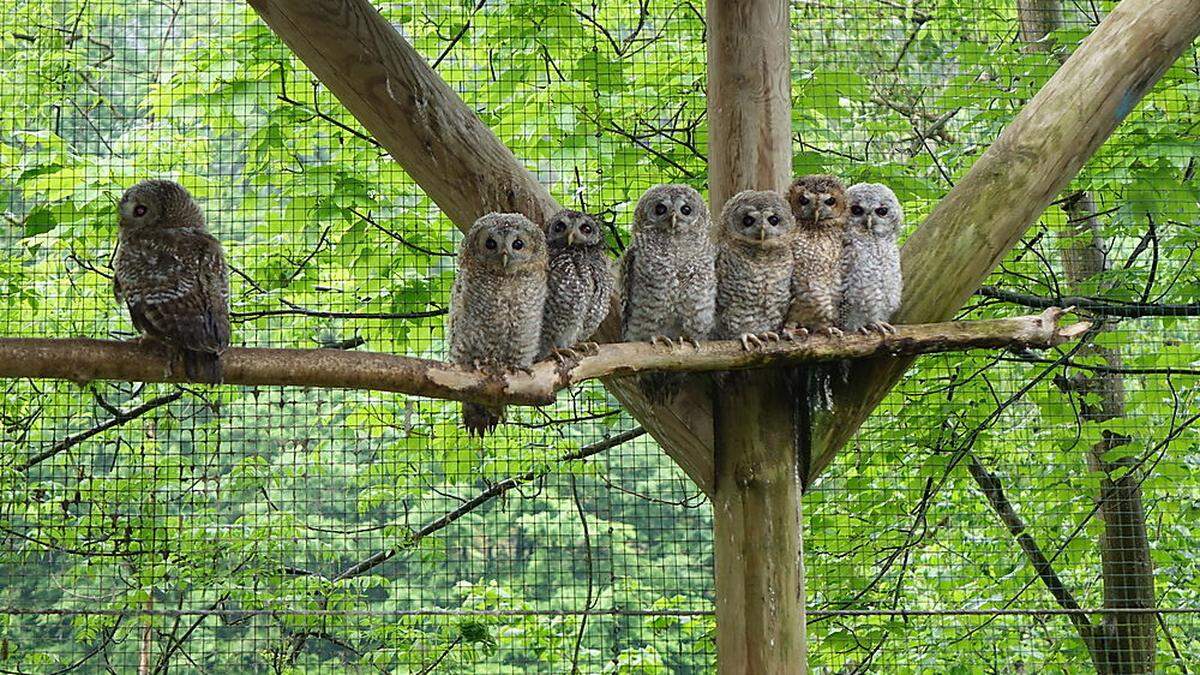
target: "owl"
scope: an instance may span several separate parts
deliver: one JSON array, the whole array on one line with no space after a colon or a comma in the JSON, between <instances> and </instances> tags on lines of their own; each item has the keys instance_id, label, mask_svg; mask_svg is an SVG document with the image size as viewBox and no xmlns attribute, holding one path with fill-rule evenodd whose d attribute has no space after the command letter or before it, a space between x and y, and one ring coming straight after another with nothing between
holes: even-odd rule
<instances>
[{"instance_id":1,"label":"owl","mask_svg":"<svg viewBox=\"0 0 1200 675\"><path fill-rule=\"evenodd\" d=\"M221 244L207 230L203 214L191 195L179 184L164 180L147 180L127 189L118 205L119 219L118 242L114 260L114 292L117 299L126 305L134 325L145 338L167 345L180 356L188 379L218 384L222 379L221 355L230 345L229 294L228 273Z\"/></svg>"},{"instance_id":2,"label":"owl","mask_svg":"<svg viewBox=\"0 0 1200 675\"><path fill-rule=\"evenodd\" d=\"M903 221L903 212L894 192L882 184L859 183L846 190L849 214L843 236L842 289L839 311L839 323L843 329L866 333L872 330L887 334L896 330L887 322L899 306L902 282L897 236Z\"/></svg>"},{"instance_id":3,"label":"owl","mask_svg":"<svg viewBox=\"0 0 1200 675\"><path fill-rule=\"evenodd\" d=\"M545 233L549 253L548 284L539 351L539 359L571 348L589 339L607 315L614 285L600 227L593 217L576 211L564 210L547 221Z\"/></svg>"},{"instance_id":4,"label":"owl","mask_svg":"<svg viewBox=\"0 0 1200 675\"><path fill-rule=\"evenodd\" d=\"M547 289L548 257L546 239L541 229L520 213L489 213L475 221L460 245L457 274L452 289L449 319L450 357L454 363L478 369L510 370L528 368L537 356ZM503 419L504 407L463 402L462 407L463 424L470 435L486 435Z\"/></svg>"},{"instance_id":5,"label":"owl","mask_svg":"<svg viewBox=\"0 0 1200 675\"><path fill-rule=\"evenodd\" d=\"M713 328L716 290L715 267L715 248L711 235L707 208L699 193L686 185L659 185L645 191L635 209L630 242L623 255L620 264L622 303L622 335L624 340L672 344L672 340L679 340L680 346L707 338ZM662 402L673 396L681 381L679 376L659 373L644 376L638 380L643 391L654 402Z\"/></svg>"},{"instance_id":6,"label":"owl","mask_svg":"<svg viewBox=\"0 0 1200 675\"><path fill-rule=\"evenodd\" d=\"M789 305L793 264L792 241L796 233L795 219L787 202L776 192L747 190L739 193L726 202L721 214L717 239L716 278L716 323L713 336L718 339L740 339L746 351L753 344L760 347L763 339L778 339L777 331L782 328Z\"/></svg>"},{"instance_id":7,"label":"owl","mask_svg":"<svg viewBox=\"0 0 1200 675\"><path fill-rule=\"evenodd\" d=\"M796 329L801 335L813 331L831 335L841 335L836 325L838 316L842 249L842 238L847 210L845 188L836 177L824 175L811 175L798 178L790 187L786 196L797 223L797 234L793 241L794 265L791 290L792 300L786 319L787 327Z\"/></svg>"}]
</instances>

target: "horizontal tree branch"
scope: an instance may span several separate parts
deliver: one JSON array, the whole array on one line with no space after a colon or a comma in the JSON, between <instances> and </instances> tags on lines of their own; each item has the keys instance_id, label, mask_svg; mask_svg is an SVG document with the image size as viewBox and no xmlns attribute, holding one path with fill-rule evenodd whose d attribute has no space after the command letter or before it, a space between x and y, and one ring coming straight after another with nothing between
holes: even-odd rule
<instances>
[{"instance_id":1,"label":"horizontal tree branch","mask_svg":"<svg viewBox=\"0 0 1200 675\"><path fill-rule=\"evenodd\" d=\"M1130 318L1171 316L1188 317L1200 316L1200 304L1125 303L1118 301L1079 296L1072 296L1053 298L1011 291L992 286L983 286L975 293L980 296L1033 308L1046 308L1058 306L1073 306L1078 309L1101 315Z\"/></svg>"},{"instance_id":2,"label":"horizontal tree branch","mask_svg":"<svg viewBox=\"0 0 1200 675\"><path fill-rule=\"evenodd\" d=\"M760 368L778 365L967 350L981 348L1048 348L1082 335L1090 325L1085 322L1059 327L1064 310L1052 307L1041 314L1013 318L900 326L894 335L848 335L842 338L813 337L772 343L748 352L737 340L705 342L698 346L663 347L644 343L618 343L601 345L594 355L536 363L528 372L493 372L471 369L435 360L368 352L321 349L231 348L222 357L225 383L248 386L290 386L387 391L441 399L522 405L543 405L553 403L559 390L593 379L655 371L698 372ZM179 363L161 346L151 343L78 339L0 338L0 378L62 379L82 383L99 380L147 382L187 382Z\"/></svg>"}]
</instances>

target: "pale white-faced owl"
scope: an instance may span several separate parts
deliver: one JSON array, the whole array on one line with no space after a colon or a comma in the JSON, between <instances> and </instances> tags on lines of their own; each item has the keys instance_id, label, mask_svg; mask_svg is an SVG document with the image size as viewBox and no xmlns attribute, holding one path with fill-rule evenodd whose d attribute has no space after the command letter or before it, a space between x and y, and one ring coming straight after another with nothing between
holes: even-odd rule
<instances>
[{"instance_id":1,"label":"pale white-faced owl","mask_svg":"<svg viewBox=\"0 0 1200 675\"><path fill-rule=\"evenodd\" d=\"M577 211L565 210L547 220L545 232L549 254L548 285L538 358L544 358L557 350L570 349L590 339L608 313L614 284L600 226L592 216Z\"/></svg>"},{"instance_id":2,"label":"pale white-faced owl","mask_svg":"<svg viewBox=\"0 0 1200 675\"><path fill-rule=\"evenodd\" d=\"M842 282L839 322L843 329L866 333L871 330L887 333L895 330L888 321L899 307L902 287L900 255L897 239L903 220L902 208L893 191L883 184L859 183L846 190L849 212L843 237Z\"/></svg>"},{"instance_id":3,"label":"pale white-faced owl","mask_svg":"<svg viewBox=\"0 0 1200 675\"><path fill-rule=\"evenodd\" d=\"M145 337L167 345L180 356L188 379L219 384L223 378L221 356L230 345L229 292L228 272L220 242L207 230L203 212L187 190L175 182L164 180L146 180L128 189L118 203L119 237L114 263L114 293L126 305L134 325Z\"/></svg>"},{"instance_id":4,"label":"pale white-faced owl","mask_svg":"<svg viewBox=\"0 0 1200 675\"><path fill-rule=\"evenodd\" d=\"M717 238L716 275L717 279L715 339L740 339L746 349L764 339L778 338L777 332L783 327L790 300L793 265L792 241L796 232L796 224L790 207L780 194L772 191L745 190L727 200L721 213Z\"/></svg>"},{"instance_id":5,"label":"pale white-faced owl","mask_svg":"<svg viewBox=\"0 0 1200 675\"><path fill-rule=\"evenodd\" d=\"M540 228L523 215L512 213L490 213L478 219L469 230L460 246L457 275L453 284L449 317L450 359L457 364L481 369L508 370L526 368L533 363L538 351L546 293L548 258L545 236ZM463 425L471 435L486 435L503 419L504 406L486 406L474 403L462 403Z\"/></svg>"},{"instance_id":6,"label":"pale white-faced owl","mask_svg":"<svg viewBox=\"0 0 1200 675\"><path fill-rule=\"evenodd\" d=\"M635 208L631 239L621 259L622 333L624 341L637 341L695 343L708 337L714 325L715 293L715 252L706 205L698 191L684 185L658 185L646 191ZM681 378L670 374L656 373L643 376L638 380L645 394L657 403L667 400L677 391Z\"/></svg>"}]
</instances>

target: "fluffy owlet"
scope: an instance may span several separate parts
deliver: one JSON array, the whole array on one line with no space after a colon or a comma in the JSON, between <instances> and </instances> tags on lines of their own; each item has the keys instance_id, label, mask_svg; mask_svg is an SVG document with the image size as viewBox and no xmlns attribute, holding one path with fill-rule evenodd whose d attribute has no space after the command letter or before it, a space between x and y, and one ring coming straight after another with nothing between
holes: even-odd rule
<instances>
[{"instance_id":1,"label":"fluffy owlet","mask_svg":"<svg viewBox=\"0 0 1200 675\"><path fill-rule=\"evenodd\" d=\"M576 211L564 210L548 220L545 232L549 254L548 285L538 358L543 358L560 349L568 349L590 338L607 315L613 284L600 227L593 217Z\"/></svg>"},{"instance_id":2,"label":"fluffy owlet","mask_svg":"<svg viewBox=\"0 0 1200 675\"><path fill-rule=\"evenodd\" d=\"M845 330L895 332L888 321L899 306L902 282L897 236L903 221L902 209L892 190L881 184L859 183L846 190L850 210L843 238L844 243L842 265L842 293L839 311L840 324Z\"/></svg>"},{"instance_id":3,"label":"fluffy owlet","mask_svg":"<svg viewBox=\"0 0 1200 675\"><path fill-rule=\"evenodd\" d=\"M624 341L668 342L673 339L695 342L707 338L713 327L716 285L715 276L715 248L711 238L707 208L699 193L686 185L659 185L645 191L635 209L630 242L621 259L622 331ZM669 374L655 373L638 379L646 395L658 403L670 398L678 388L680 377Z\"/></svg>"},{"instance_id":4,"label":"fluffy owlet","mask_svg":"<svg viewBox=\"0 0 1200 675\"><path fill-rule=\"evenodd\" d=\"M453 285L449 317L450 359L457 364L478 368L503 370L529 367L537 356L546 292L548 258L546 241L541 229L523 215L510 213L491 213L477 219L463 240L459 251L457 275ZM491 431L503 419L504 407L462 403L463 423L469 434L482 436Z\"/></svg>"},{"instance_id":5,"label":"fluffy owlet","mask_svg":"<svg viewBox=\"0 0 1200 675\"><path fill-rule=\"evenodd\" d=\"M185 188L174 182L163 180L149 180L137 184L126 191L119 203L119 239L114 261L114 289L117 299L125 303L135 326L144 336L167 345L180 353L188 379L217 383L222 379L221 355L229 346L230 338L228 273L221 245L207 230L202 212Z\"/></svg>"},{"instance_id":6,"label":"fluffy owlet","mask_svg":"<svg viewBox=\"0 0 1200 675\"><path fill-rule=\"evenodd\" d=\"M814 331L831 335L841 333L836 326L838 314L842 249L842 234L848 209L844 187L836 177L824 175L812 175L799 178L788 189L787 200L796 219L797 233L793 243L794 265L792 284L792 302L786 319L788 327L798 328L801 334Z\"/></svg>"},{"instance_id":7,"label":"fluffy owlet","mask_svg":"<svg viewBox=\"0 0 1200 675\"><path fill-rule=\"evenodd\" d=\"M740 339L747 350L752 342L761 345L761 338L778 338L775 332L782 328L789 305L793 263L792 243L796 228L791 209L785 200L776 192L747 190L739 193L727 201L721 214L717 239L716 277L717 281L715 339Z\"/></svg>"}]
</instances>

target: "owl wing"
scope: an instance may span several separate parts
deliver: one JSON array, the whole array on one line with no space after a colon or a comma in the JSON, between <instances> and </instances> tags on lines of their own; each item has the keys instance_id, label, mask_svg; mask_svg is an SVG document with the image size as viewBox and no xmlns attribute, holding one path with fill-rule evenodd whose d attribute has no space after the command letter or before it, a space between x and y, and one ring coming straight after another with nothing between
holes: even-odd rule
<instances>
[{"instance_id":1,"label":"owl wing","mask_svg":"<svg viewBox=\"0 0 1200 675\"><path fill-rule=\"evenodd\" d=\"M145 261L155 268L138 276L137 283L121 285L121 290L135 325L153 337L187 350L220 354L229 346L230 339L228 275L219 242L206 233L192 231L174 235L176 240Z\"/></svg>"},{"instance_id":2,"label":"owl wing","mask_svg":"<svg viewBox=\"0 0 1200 675\"><path fill-rule=\"evenodd\" d=\"M631 245L626 247L621 258L619 269L618 289L620 293L621 327L621 339L625 340L628 333L628 324L630 316L630 301L633 282L633 272L635 265L636 246Z\"/></svg>"}]
</instances>

